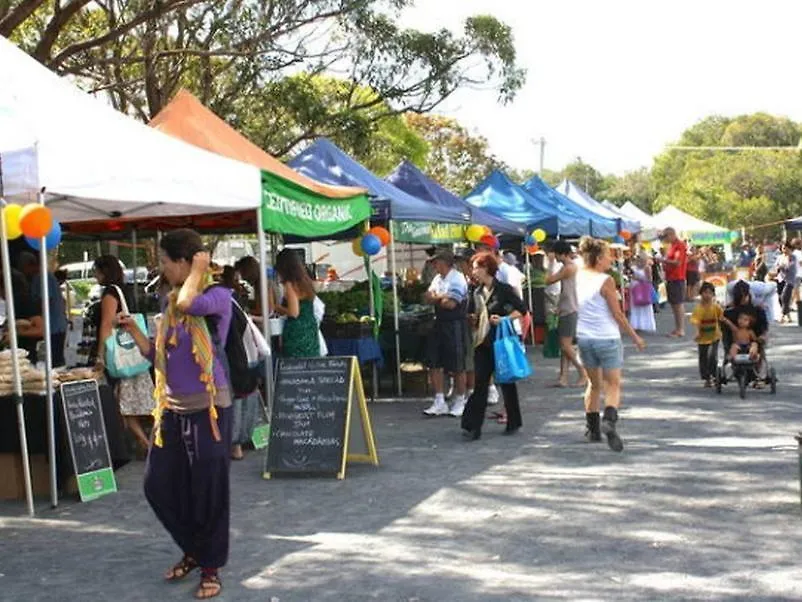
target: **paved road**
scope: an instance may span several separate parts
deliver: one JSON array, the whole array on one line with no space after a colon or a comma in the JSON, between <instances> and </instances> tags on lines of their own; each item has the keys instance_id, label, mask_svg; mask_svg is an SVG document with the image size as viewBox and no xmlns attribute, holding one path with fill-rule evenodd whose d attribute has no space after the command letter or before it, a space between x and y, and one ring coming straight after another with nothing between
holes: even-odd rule
<instances>
[{"instance_id":1,"label":"paved road","mask_svg":"<svg viewBox=\"0 0 802 602\"><path fill-rule=\"evenodd\" d=\"M537 356L535 377L524 386L525 428L516 438L498 436L501 427L487 426L482 441L464 444L454 419L421 419L422 403L375 404L372 409L382 463L379 468L351 466L347 479L260 479L261 459L254 454L233 466L232 555L221 600L340 601L685 600L802 600L802 537L797 452L793 436L802 426L801 328L777 326L771 357L782 379L778 396L752 391L743 402L731 386L722 396L701 388L695 376L694 344L650 336L648 352L637 355L630 350L620 428L628 446L622 455L582 441L583 418L578 391L548 389L557 365ZM0 503L0 600L190 600L196 580L171 586L160 582L160 574L179 554L150 512L140 491L142 462L119 471L120 493L88 504L67 501L55 511L42 508L36 521L26 519L21 504Z\"/></svg>"}]
</instances>

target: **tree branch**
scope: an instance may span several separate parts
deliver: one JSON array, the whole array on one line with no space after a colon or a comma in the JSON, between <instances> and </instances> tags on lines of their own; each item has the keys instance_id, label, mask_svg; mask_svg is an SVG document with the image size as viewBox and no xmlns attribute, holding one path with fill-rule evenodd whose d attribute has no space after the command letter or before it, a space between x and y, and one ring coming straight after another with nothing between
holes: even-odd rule
<instances>
[{"instance_id":1,"label":"tree branch","mask_svg":"<svg viewBox=\"0 0 802 602\"><path fill-rule=\"evenodd\" d=\"M46 0L22 0L18 6L5 14L0 21L0 35L6 37L10 37L17 27L32 15L40 6L44 4Z\"/></svg>"}]
</instances>

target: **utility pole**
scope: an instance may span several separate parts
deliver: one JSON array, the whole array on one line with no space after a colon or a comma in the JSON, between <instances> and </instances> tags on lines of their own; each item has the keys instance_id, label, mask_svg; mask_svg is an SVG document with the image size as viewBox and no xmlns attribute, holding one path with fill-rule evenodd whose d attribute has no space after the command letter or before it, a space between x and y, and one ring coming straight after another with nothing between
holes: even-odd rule
<instances>
[{"instance_id":1,"label":"utility pole","mask_svg":"<svg viewBox=\"0 0 802 602\"><path fill-rule=\"evenodd\" d=\"M545 150L546 140L542 135L539 139L533 139L531 142L535 145L539 145L540 149L539 166L539 170L538 174L541 178L544 170L544 164Z\"/></svg>"}]
</instances>

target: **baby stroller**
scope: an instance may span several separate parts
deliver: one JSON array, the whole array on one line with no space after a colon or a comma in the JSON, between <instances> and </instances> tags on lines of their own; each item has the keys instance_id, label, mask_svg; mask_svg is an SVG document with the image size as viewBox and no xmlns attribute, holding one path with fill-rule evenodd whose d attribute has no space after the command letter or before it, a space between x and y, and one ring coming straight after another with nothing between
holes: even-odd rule
<instances>
[{"instance_id":1,"label":"baby stroller","mask_svg":"<svg viewBox=\"0 0 802 602\"><path fill-rule=\"evenodd\" d=\"M745 399L747 388L750 384L757 388L764 384L769 386L770 393L776 394L777 386L776 370L768 363L763 342L758 344L758 359L754 359L747 353L738 353L734 359L730 359L730 348L734 339L730 330L725 325L722 329L722 341L724 353L724 358L717 369L715 387L718 394L722 393L722 387L732 380L738 382L740 399ZM776 294L776 284L773 288L762 282L749 282L749 293L752 301L751 308L765 313L766 329L770 320L769 316L773 315L773 308L769 305ZM724 313L731 321L736 322L739 309L732 301L735 288L740 281L727 284L727 299L730 304ZM747 306L742 311L750 311Z\"/></svg>"}]
</instances>

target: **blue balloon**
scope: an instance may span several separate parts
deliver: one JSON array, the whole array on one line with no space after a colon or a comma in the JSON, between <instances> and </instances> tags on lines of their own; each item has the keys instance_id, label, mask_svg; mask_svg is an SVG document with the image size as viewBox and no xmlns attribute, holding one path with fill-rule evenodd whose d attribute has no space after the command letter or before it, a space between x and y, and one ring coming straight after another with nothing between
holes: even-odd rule
<instances>
[{"instance_id":1,"label":"blue balloon","mask_svg":"<svg viewBox=\"0 0 802 602\"><path fill-rule=\"evenodd\" d=\"M525 241L527 246L531 246L537 244L537 242L535 238L532 234L527 235L527 236Z\"/></svg>"},{"instance_id":2,"label":"blue balloon","mask_svg":"<svg viewBox=\"0 0 802 602\"><path fill-rule=\"evenodd\" d=\"M46 250L50 251L56 248L62 239L62 229L60 223L56 220L54 220L50 231L45 237ZM26 236L25 240L29 247L35 250L40 250L40 239L32 238Z\"/></svg>"},{"instance_id":3,"label":"blue balloon","mask_svg":"<svg viewBox=\"0 0 802 602\"><path fill-rule=\"evenodd\" d=\"M362 239L360 246L364 253L370 256L376 255L382 248L381 241L376 235L370 234L365 234Z\"/></svg>"},{"instance_id":4,"label":"blue balloon","mask_svg":"<svg viewBox=\"0 0 802 602\"><path fill-rule=\"evenodd\" d=\"M614 238L614 242L618 244L625 244L625 240L620 236L615 236Z\"/></svg>"}]
</instances>

